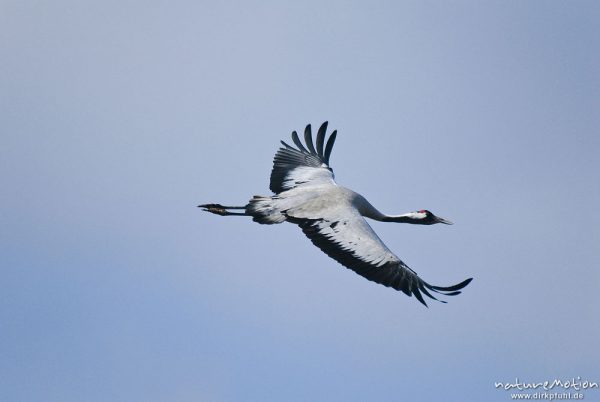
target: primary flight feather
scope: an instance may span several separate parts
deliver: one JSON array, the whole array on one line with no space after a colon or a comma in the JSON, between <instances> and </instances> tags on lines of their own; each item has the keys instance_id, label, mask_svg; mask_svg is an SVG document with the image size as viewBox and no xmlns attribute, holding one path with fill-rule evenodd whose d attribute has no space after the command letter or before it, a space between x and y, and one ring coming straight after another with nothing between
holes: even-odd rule
<instances>
[{"instance_id":1,"label":"primary flight feather","mask_svg":"<svg viewBox=\"0 0 600 402\"><path fill-rule=\"evenodd\" d=\"M439 223L452 224L451 222L425 210L398 215L385 215L372 206L362 195L336 184L329 162L337 131L333 131L325 143L327 125L325 121L318 130L315 149L310 124L304 131L304 145L295 130L291 135L296 148L282 141L282 146L275 155L270 180L270 188L274 196L254 196L246 206L224 206L220 204L205 204L199 205L203 210L222 216L251 216L255 222L263 224L275 224L287 221L298 225L309 239L325 253L343 265L369 280L403 292L409 296L413 295L423 304L427 306L423 295L439 301L434 294L449 296L457 295L473 278L467 279L453 286L444 287L431 285L423 280L384 244L364 218L387 222L397 222L427 225ZM245 212L232 212L241 209Z\"/></svg>"}]
</instances>

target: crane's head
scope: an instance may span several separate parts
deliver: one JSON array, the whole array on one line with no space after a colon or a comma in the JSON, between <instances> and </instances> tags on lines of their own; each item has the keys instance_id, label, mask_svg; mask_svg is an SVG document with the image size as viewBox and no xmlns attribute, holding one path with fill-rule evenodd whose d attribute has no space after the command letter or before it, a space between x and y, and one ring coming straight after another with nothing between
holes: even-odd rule
<instances>
[{"instance_id":1,"label":"crane's head","mask_svg":"<svg viewBox=\"0 0 600 402\"><path fill-rule=\"evenodd\" d=\"M437 216L428 210L420 210L415 212L410 213L413 223L426 225L430 225L440 223L451 225L454 223L443 218Z\"/></svg>"},{"instance_id":2,"label":"crane's head","mask_svg":"<svg viewBox=\"0 0 600 402\"><path fill-rule=\"evenodd\" d=\"M430 225L438 223L444 223L442 224L452 225L453 223L446 219L439 217L435 215L431 212L427 210L421 210L412 212L400 215L386 216L379 220L386 222L396 222L414 224L426 225Z\"/></svg>"}]
</instances>

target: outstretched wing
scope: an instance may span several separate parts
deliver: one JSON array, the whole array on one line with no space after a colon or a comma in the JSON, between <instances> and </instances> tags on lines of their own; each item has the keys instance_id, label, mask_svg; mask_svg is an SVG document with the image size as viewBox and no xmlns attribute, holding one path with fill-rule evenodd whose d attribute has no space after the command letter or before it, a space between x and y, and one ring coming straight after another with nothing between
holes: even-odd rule
<instances>
[{"instance_id":1,"label":"outstretched wing","mask_svg":"<svg viewBox=\"0 0 600 402\"><path fill-rule=\"evenodd\" d=\"M344 209L343 214L337 213L317 219L306 219L287 217L288 221L298 224L309 239L318 247L333 259L367 279L403 292L409 296L414 295L423 304L427 306L422 294L430 298L440 301L431 293L436 293L448 296L457 295L473 279L470 278L458 284L447 287L433 286L422 280L419 276L394 254L390 251L360 214L353 208L349 207Z\"/></svg>"},{"instance_id":2,"label":"outstretched wing","mask_svg":"<svg viewBox=\"0 0 600 402\"><path fill-rule=\"evenodd\" d=\"M329 165L329 159L337 133L337 131L333 131L329 137L324 149L325 137L328 123L324 122L318 130L315 149L312 139L311 125L307 125L304 133L305 147L300 140L296 131L292 132L292 139L298 149L291 146L282 141L284 148L280 148L274 157L273 166L270 179L270 190L277 194L302 185L335 184L333 172Z\"/></svg>"}]
</instances>

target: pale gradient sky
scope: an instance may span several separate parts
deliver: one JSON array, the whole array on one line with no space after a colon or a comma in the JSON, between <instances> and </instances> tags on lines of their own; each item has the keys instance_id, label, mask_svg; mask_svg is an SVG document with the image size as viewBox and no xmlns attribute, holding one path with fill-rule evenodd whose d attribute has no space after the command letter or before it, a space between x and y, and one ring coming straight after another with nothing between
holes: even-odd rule
<instances>
[{"instance_id":1,"label":"pale gradient sky","mask_svg":"<svg viewBox=\"0 0 600 402\"><path fill-rule=\"evenodd\" d=\"M599 382L600 292L600 3L593 1L516 1L305 2L11 1L0 2L0 256L0 401L432 401L509 401L508 393L494 389L493 382L580 377ZM455 226L419 226L372 223L386 244L427 281L446 286L471 276L476 278L463 294L425 308L414 299L364 280L318 251L294 225L260 226L248 220L207 215L195 207L199 202L245 203L253 194L268 194L268 176L279 141L309 123L317 126L326 119L340 133L331 158L338 183L360 192L385 213L401 213L425 208L454 221ZM600 390L590 390L585 400L600 398Z\"/></svg>"}]
</instances>

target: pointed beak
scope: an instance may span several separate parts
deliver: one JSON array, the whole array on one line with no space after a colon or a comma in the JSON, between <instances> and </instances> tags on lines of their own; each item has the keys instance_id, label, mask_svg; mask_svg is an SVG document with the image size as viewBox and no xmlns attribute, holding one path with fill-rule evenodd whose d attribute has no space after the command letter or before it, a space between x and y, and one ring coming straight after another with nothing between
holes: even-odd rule
<instances>
[{"instance_id":1,"label":"pointed beak","mask_svg":"<svg viewBox=\"0 0 600 402\"><path fill-rule=\"evenodd\" d=\"M441 223L449 225L451 225L454 223L446 219L437 216L435 217L436 223Z\"/></svg>"}]
</instances>

